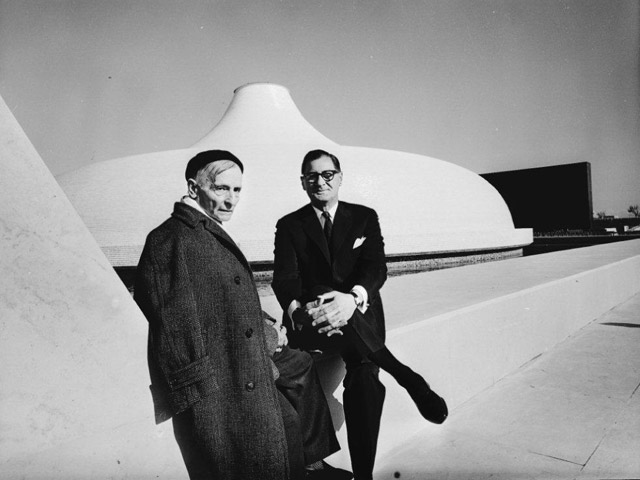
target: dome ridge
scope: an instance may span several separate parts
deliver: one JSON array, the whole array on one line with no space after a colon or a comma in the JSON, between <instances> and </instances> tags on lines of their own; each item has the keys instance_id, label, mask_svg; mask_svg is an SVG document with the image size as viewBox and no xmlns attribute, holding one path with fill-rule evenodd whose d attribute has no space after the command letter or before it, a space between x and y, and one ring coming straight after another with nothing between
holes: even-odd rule
<instances>
[{"instance_id":1,"label":"dome ridge","mask_svg":"<svg viewBox=\"0 0 640 480\"><path fill-rule=\"evenodd\" d=\"M316 130L302 115L292 98L288 89L281 85L263 82L242 85L234 90L234 95L227 109L220 120L208 134L194 144L192 148L201 150L223 146L255 144L274 144L287 143L333 145L337 144Z\"/></svg>"}]
</instances>

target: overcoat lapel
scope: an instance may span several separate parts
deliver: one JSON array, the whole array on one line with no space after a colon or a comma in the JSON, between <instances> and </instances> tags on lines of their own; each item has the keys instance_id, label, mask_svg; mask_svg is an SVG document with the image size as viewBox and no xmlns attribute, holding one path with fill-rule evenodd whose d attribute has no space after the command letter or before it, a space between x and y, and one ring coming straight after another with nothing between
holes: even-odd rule
<instances>
[{"instance_id":1,"label":"overcoat lapel","mask_svg":"<svg viewBox=\"0 0 640 480\"><path fill-rule=\"evenodd\" d=\"M251 269L248 261L240 249L237 245L224 229L208 218L205 222L205 229L212 233L214 235L220 240L222 244L226 245L228 249L232 252L245 267L251 273Z\"/></svg>"},{"instance_id":2,"label":"overcoat lapel","mask_svg":"<svg viewBox=\"0 0 640 480\"><path fill-rule=\"evenodd\" d=\"M306 208L304 217L302 221L302 226L303 230L320 249L329 264L331 264L331 257L327 243L319 221L312 206L309 204Z\"/></svg>"}]
</instances>

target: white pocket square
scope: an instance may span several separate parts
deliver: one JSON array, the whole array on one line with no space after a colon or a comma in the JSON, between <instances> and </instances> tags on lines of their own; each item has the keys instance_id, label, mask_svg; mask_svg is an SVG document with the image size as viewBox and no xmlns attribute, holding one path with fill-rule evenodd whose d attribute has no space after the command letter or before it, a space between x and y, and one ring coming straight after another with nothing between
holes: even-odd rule
<instances>
[{"instance_id":1,"label":"white pocket square","mask_svg":"<svg viewBox=\"0 0 640 480\"><path fill-rule=\"evenodd\" d=\"M355 240L353 245L353 249L355 249L362 245L366 239L366 237L360 237Z\"/></svg>"}]
</instances>

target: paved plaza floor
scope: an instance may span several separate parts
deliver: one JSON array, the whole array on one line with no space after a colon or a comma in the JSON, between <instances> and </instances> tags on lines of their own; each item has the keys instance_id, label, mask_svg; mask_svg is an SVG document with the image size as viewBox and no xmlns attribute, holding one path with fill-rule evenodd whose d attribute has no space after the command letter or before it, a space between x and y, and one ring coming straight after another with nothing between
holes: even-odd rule
<instances>
[{"instance_id":1,"label":"paved plaza floor","mask_svg":"<svg viewBox=\"0 0 640 480\"><path fill-rule=\"evenodd\" d=\"M517 480L524 479L640 479L640 332L640 293L601 316L556 346L453 410L447 422L440 426L430 424L377 461L375 479Z\"/></svg>"}]
</instances>

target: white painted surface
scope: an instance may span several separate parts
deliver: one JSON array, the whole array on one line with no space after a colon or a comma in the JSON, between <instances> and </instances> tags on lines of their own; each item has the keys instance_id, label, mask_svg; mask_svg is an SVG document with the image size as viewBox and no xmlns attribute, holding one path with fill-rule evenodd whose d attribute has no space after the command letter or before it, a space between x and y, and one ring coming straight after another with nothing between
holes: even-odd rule
<instances>
[{"instance_id":1,"label":"white painted surface","mask_svg":"<svg viewBox=\"0 0 640 480\"><path fill-rule=\"evenodd\" d=\"M496 190L477 174L451 163L421 155L370 148L341 146L316 131L301 115L285 87L271 84L249 84L238 89L223 117L210 133L190 148L140 155L95 163L59 176L60 184L112 264L116 266L136 266L146 234L169 216L173 205L185 192L184 168L188 160L199 151L210 149L229 149L244 162L245 170L242 198L228 227L250 261L271 261L273 257L273 236L277 219L309 202L299 182L301 158L311 149L321 148L336 154L341 161L344 178L341 194L343 200L367 205L377 210L383 225L387 253L416 253L486 249L521 246L532 242L531 229L515 229L507 206Z\"/></svg>"},{"instance_id":2,"label":"white painted surface","mask_svg":"<svg viewBox=\"0 0 640 480\"><path fill-rule=\"evenodd\" d=\"M177 478L186 474L169 427L156 428L154 424L146 363L146 321L84 225L6 106L0 98L0 233L0 478L131 478L132 472L135 478Z\"/></svg>"}]
</instances>

